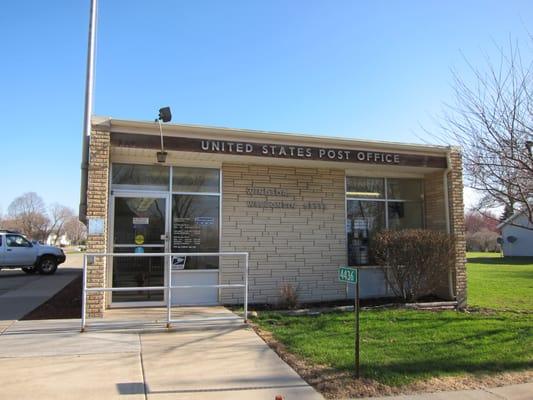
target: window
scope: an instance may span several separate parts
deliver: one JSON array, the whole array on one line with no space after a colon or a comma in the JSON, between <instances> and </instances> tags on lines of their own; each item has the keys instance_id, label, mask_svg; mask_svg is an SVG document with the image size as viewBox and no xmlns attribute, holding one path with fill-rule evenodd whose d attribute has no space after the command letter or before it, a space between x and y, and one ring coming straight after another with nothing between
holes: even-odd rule
<instances>
[{"instance_id":1,"label":"window","mask_svg":"<svg viewBox=\"0 0 533 400\"><path fill-rule=\"evenodd\" d=\"M173 253L219 253L220 211L220 173L218 169L173 167L172 176L172 205L171 248ZM219 269L219 260L217 256L206 256L196 257L176 258L173 262L173 268L189 270L196 269Z\"/></svg>"},{"instance_id":2,"label":"window","mask_svg":"<svg viewBox=\"0 0 533 400\"><path fill-rule=\"evenodd\" d=\"M347 177L347 195L351 197L361 198L368 199L373 199L384 198L384 180L380 178L359 178Z\"/></svg>"},{"instance_id":3,"label":"window","mask_svg":"<svg viewBox=\"0 0 533 400\"><path fill-rule=\"evenodd\" d=\"M164 166L152 165L120 164L115 163L112 167L112 176L111 180L112 188L117 189L168 191L169 185L169 168Z\"/></svg>"},{"instance_id":4,"label":"window","mask_svg":"<svg viewBox=\"0 0 533 400\"><path fill-rule=\"evenodd\" d=\"M172 195L172 240L171 245L173 253L200 253L211 252L215 253L219 252L219 196L179 194ZM218 256L196 256L194 257L186 257L177 267L177 269L218 269Z\"/></svg>"},{"instance_id":5,"label":"window","mask_svg":"<svg viewBox=\"0 0 533 400\"><path fill-rule=\"evenodd\" d=\"M175 192L202 192L219 193L220 177L218 169L203 168L173 167L173 175L172 190Z\"/></svg>"},{"instance_id":6,"label":"window","mask_svg":"<svg viewBox=\"0 0 533 400\"><path fill-rule=\"evenodd\" d=\"M388 219L388 229L398 229L423 228L423 196L422 181L418 179L395 179L389 178L387 181Z\"/></svg>"},{"instance_id":7,"label":"window","mask_svg":"<svg viewBox=\"0 0 533 400\"><path fill-rule=\"evenodd\" d=\"M382 229L396 229L423 228L423 189L422 180L418 179L347 177L346 182L347 214L346 226L348 249L348 258L350 265L365 265L374 263L371 252L372 237Z\"/></svg>"},{"instance_id":8,"label":"window","mask_svg":"<svg viewBox=\"0 0 533 400\"><path fill-rule=\"evenodd\" d=\"M6 245L9 247L32 247L32 245L28 240L21 236L17 235L6 235Z\"/></svg>"},{"instance_id":9,"label":"window","mask_svg":"<svg viewBox=\"0 0 533 400\"><path fill-rule=\"evenodd\" d=\"M350 265L364 265L370 263L370 258L369 249L373 235L385 227L385 208L383 202L352 200L347 203L347 224L348 246L348 253Z\"/></svg>"}]
</instances>

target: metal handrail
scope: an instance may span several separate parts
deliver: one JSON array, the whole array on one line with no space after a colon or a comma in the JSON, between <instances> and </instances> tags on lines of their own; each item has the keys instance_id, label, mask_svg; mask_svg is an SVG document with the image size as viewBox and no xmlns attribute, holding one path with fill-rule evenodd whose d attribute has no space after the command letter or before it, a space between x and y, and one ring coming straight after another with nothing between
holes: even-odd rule
<instances>
[{"instance_id":1,"label":"metal handrail","mask_svg":"<svg viewBox=\"0 0 533 400\"><path fill-rule=\"evenodd\" d=\"M110 292L133 291L148 291L165 290L167 298L166 306L167 312L166 327L170 328L172 323L212 320L223 320L236 319L233 317L213 317L198 319L181 319L173 320L171 317L171 294L173 289L210 288L230 288L235 287L244 288L244 322L246 323L248 319L248 286L249 256L249 252L187 253L96 253L90 252L83 254L83 275L82 279L83 283L82 298L81 323L81 332L85 332L86 322L86 301L87 293L92 292ZM168 257L168 274L167 285L161 286L131 287L87 287L87 257L117 257ZM172 285L172 257L193 257L195 256L244 256L245 260L245 265L244 284L226 284L204 285Z\"/></svg>"}]
</instances>

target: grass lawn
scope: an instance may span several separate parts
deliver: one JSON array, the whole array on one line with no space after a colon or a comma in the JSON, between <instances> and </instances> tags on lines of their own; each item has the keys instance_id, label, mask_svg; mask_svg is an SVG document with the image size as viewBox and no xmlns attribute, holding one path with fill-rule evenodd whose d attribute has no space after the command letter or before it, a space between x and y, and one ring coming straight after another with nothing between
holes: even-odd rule
<instances>
[{"instance_id":1,"label":"grass lawn","mask_svg":"<svg viewBox=\"0 0 533 400\"><path fill-rule=\"evenodd\" d=\"M502 258L498 253L482 253L472 252L467 254L468 260L467 268L468 274L468 303L470 307L477 307L498 310L533 311L533 258L529 257Z\"/></svg>"},{"instance_id":2,"label":"grass lawn","mask_svg":"<svg viewBox=\"0 0 533 400\"><path fill-rule=\"evenodd\" d=\"M486 373L533 369L533 260L508 260L475 253L469 255L469 301L473 306L491 310L476 311L468 313L449 311L434 312L409 310L370 310L361 312L361 369L363 376L390 386L401 386L432 377L461 376L468 373L478 375ZM308 363L330 367L338 371L352 371L354 363L354 313L344 312L325 314L317 316L289 316L273 311L260 313L256 323L263 329L272 333L274 338L285 346L288 351L300 357Z\"/></svg>"}]
</instances>

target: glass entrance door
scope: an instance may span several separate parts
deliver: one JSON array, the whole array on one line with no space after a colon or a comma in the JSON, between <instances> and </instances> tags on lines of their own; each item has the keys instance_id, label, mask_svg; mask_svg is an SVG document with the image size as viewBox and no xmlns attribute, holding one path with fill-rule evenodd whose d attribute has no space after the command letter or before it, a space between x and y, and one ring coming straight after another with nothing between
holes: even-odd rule
<instances>
[{"instance_id":1,"label":"glass entrance door","mask_svg":"<svg viewBox=\"0 0 533 400\"><path fill-rule=\"evenodd\" d=\"M164 286L165 278L165 257L154 255L165 252L166 246L166 232L167 198L161 197L116 195L113 199L113 214L114 218L113 231L113 253L154 253L153 257L123 257L117 256L113 257L112 278L113 287L125 287ZM115 305L139 305L139 303L146 303L156 305L164 303L164 291L133 291L112 292L111 302Z\"/></svg>"}]
</instances>

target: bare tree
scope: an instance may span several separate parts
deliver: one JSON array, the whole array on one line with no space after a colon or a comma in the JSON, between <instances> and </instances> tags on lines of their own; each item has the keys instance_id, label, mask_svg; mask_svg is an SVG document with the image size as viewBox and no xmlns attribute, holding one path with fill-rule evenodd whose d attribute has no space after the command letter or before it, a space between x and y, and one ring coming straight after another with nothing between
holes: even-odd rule
<instances>
[{"instance_id":1,"label":"bare tree","mask_svg":"<svg viewBox=\"0 0 533 400\"><path fill-rule=\"evenodd\" d=\"M533 61L524 61L518 45L510 43L508 50L499 49L500 58L497 63L487 61L488 69L485 73L470 65L471 70L475 78L475 84L469 84L456 73L454 79L455 104L447 106L442 126L443 132L437 137L447 142L453 142L462 147L466 185L484 194L477 210L484 210L502 205L508 214L517 211L524 212L533 223L533 158L528 146L533 139ZM525 53L530 58L530 51Z\"/></svg>"},{"instance_id":2,"label":"bare tree","mask_svg":"<svg viewBox=\"0 0 533 400\"><path fill-rule=\"evenodd\" d=\"M67 220L64 226L64 232L73 244L79 244L86 239L86 226L78 220L78 216L73 216Z\"/></svg>"},{"instance_id":3,"label":"bare tree","mask_svg":"<svg viewBox=\"0 0 533 400\"><path fill-rule=\"evenodd\" d=\"M479 232L485 229L486 230L494 232L497 232L498 219L497 215L489 211L482 213L474 210L466 211L464 218L465 224L465 229L467 233L474 233Z\"/></svg>"},{"instance_id":4,"label":"bare tree","mask_svg":"<svg viewBox=\"0 0 533 400\"><path fill-rule=\"evenodd\" d=\"M8 208L8 217L9 221L7 222L8 228L20 230L23 233L36 240L46 240L49 230L49 219L47 215L45 205L41 197L34 192L28 192L14 199Z\"/></svg>"},{"instance_id":5,"label":"bare tree","mask_svg":"<svg viewBox=\"0 0 533 400\"><path fill-rule=\"evenodd\" d=\"M60 238L65 232L65 224L76 215L71 208L57 203L55 203L49 208L50 221L50 225L48 229L48 237L51 237L53 244L57 244L57 242Z\"/></svg>"}]
</instances>

